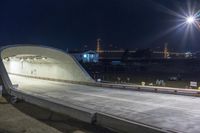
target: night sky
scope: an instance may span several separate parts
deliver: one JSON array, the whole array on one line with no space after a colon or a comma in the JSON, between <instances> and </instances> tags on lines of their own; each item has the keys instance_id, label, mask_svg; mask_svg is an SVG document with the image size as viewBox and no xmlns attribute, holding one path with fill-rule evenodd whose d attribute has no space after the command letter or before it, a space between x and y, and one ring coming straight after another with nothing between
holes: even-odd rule
<instances>
[{"instance_id":1,"label":"night sky","mask_svg":"<svg viewBox=\"0 0 200 133\"><path fill-rule=\"evenodd\" d=\"M161 49L164 47L164 43L167 42L171 50L182 51L200 51L200 30L194 29L184 36L186 28L182 27L172 31L167 34L164 34L166 31L180 23L179 18L171 13L169 9L174 11L183 15L183 9L187 14L189 6L197 12L200 7L200 1L198 0L139 0L0 0L0 45L16 44L20 44L24 43L29 44L38 44L51 46L63 49L63 50L83 49L84 45L88 45L89 49L94 49L96 46L96 38L102 38L102 46L104 49L108 49L109 45L113 44L113 47L127 49L144 48Z\"/></svg>"}]
</instances>

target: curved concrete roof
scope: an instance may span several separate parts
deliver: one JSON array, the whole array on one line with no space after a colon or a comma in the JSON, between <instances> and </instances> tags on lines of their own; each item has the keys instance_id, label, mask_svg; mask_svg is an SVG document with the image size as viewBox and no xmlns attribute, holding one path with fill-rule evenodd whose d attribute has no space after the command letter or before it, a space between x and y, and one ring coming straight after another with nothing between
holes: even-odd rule
<instances>
[{"instance_id":1,"label":"curved concrete roof","mask_svg":"<svg viewBox=\"0 0 200 133\"><path fill-rule=\"evenodd\" d=\"M12 88L12 84L9 78L8 72L9 74L9 72L5 65L5 64L3 61L3 59L11 57L14 57L18 55L33 55L45 57L50 58L56 61L55 66L57 65L56 71L59 71L58 68L62 69L62 74L58 75L57 76L57 73L55 77L60 79L63 80L77 81L84 82L94 82L94 81L82 67L76 60L75 58L68 54L60 50L53 48L44 46L40 46L26 45L27 46L21 45L10 45L12 46L3 47L0 52L1 59L0 60L0 68L1 76L5 86L5 88ZM49 77L52 78L53 76ZM42 77L41 74L40 77Z\"/></svg>"}]
</instances>

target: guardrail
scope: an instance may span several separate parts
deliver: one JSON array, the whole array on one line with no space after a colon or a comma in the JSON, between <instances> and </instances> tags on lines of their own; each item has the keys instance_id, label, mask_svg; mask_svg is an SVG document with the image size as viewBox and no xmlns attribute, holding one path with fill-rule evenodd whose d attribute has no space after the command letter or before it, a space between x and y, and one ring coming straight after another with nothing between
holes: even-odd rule
<instances>
[{"instance_id":1,"label":"guardrail","mask_svg":"<svg viewBox=\"0 0 200 133\"><path fill-rule=\"evenodd\" d=\"M149 86L133 85L117 84L110 84L104 83L103 87L116 88L120 89L129 90L142 91L149 92L162 93L171 94L182 95L193 96L200 97L200 90L188 89L179 88L163 87L153 86Z\"/></svg>"}]
</instances>

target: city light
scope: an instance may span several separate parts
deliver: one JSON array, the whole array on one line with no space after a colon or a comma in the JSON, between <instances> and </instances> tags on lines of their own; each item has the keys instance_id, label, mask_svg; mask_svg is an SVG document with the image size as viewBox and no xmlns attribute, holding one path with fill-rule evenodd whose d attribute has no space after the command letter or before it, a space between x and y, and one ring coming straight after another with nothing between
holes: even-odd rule
<instances>
[{"instance_id":1,"label":"city light","mask_svg":"<svg viewBox=\"0 0 200 133\"><path fill-rule=\"evenodd\" d=\"M195 22L195 17L194 16L190 16L186 18L186 22L189 24L194 24Z\"/></svg>"},{"instance_id":2,"label":"city light","mask_svg":"<svg viewBox=\"0 0 200 133\"><path fill-rule=\"evenodd\" d=\"M46 60L47 58L46 57L42 57L42 60Z\"/></svg>"},{"instance_id":3,"label":"city light","mask_svg":"<svg viewBox=\"0 0 200 133\"><path fill-rule=\"evenodd\" d=\"M82 56L85 58L87 58L87 55L85 54Z\"/></svg>"},{"instance_id":4,"label":"city light","mask_svg":"<svg viewBox=\"0 0 200 133\"><path fill-rule=\"evenodd\" d=\"M13 73L18 73L19 71L19 62L15 61L16 60L11 60L10 63L10 72Z\"/></svg>"},{"instance_id":5,"label":"city light","mask_svg":"<svg viewBox=\"0 0 200 133\"><path fill-rule=\"evenodd\" d=\"M168 14L169 15L174 17L174 20L170 22L175 22L174 25L174 26L168 28L161 33L156 36L153 40L155 40L159 38L161 38L172 32L177 31L181 31L183 34L182 40L186 40L189 36L187 35L192 34L197 30L200 31L200 10L195 3L193 4L190 0L187 4L187 7L179 6L178 6L177 10L173 10L160 4L156 3L154 3L156 7L158 7L160 11L161 11Z\"/></svg>"}]
</instances>

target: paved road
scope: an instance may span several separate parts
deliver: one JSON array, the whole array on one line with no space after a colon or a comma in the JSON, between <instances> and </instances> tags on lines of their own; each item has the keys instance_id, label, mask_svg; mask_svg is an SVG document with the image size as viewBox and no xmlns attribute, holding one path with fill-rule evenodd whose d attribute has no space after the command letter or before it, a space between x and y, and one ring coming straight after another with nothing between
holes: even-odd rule
<instances>
[{"instance_id":1,"label":"paved road","mask_svg":"<svg viewBox=\"0 0 200 133\"><path fill-rule=\"evenodd\" d=\"M63 133L54 128L51 127L53 126L48 126L48 125L43 123L40 121L36 120L36 119L31 117L17 109L12 105L7 102L7 100L2 97L0 97L0 133Z\"/></svg>"},{"instance_id":2,"label":"paved road","mask_svg":"<svg viewBox=\"0 0 200 133\"><path fill-rule=\"evenodd\" d=\"M86 86L82 85L76 85L67 83L63 83L36 79L22 77L10 75L12 82L19 84L19 89L24 91L27 93L32 93L45 96L47 97L51 97L63 103L64 104L69 102L75 105L95 110L99 112L103 112L127 119L139 122L173 131L177 131L183 133L200 133L200 98L196 97L183 96L177 95L164 94L160 94L148 92L142 92L104 88Z\"/></svg>"}]
</instances>

